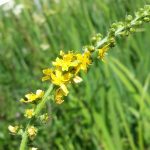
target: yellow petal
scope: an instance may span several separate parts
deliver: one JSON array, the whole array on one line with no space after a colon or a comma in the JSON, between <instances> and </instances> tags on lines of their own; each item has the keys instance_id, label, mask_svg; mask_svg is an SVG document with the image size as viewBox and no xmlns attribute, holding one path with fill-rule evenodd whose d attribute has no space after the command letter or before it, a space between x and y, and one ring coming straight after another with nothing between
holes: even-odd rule
<instances>
[{"instance_id":1,"label":"yellow petal","mask_svg":"<svg viewBox=\"0 0 150 150\"><path fill-rule=\"evenodd\" d=\"M62 72L60 70L56 69L55 72L55 74L57 78L61 78L62 76Z\"/></svg>"},{"instance_id":2,"label":"yellow petal","mask_svg":"<svg viewBox=\"0 0 150 150\"><path fill-rule=\"evenodd\" d=\"M62 71L68 71L69 66L67 64L63 64L62 67Z\"/></svg>"},{"instance_id":3,"label":"yellow petal","mask_svg":"<svg viewBox=\"0 0 150 150\"><path fill-rule=\"evenodd\" d=\"M73 81L76 83L79 83L83 81L83 79L81 77L77 76L74 78L73 77Z\"/></svg>"},{"instance_id":4,"label":"yellow petal","mask_svg":"<svg viewBox=\"0 0 150 150\"><path fill-rule=\"evenodd\" d=\"M99 56L97 57L103 60L109 48L109 45L107 45L98 50L99 54L98 53Z\"/></svg>"},{"instance_id":5,"label":"yellow petal","mask_svg":"<svg viewBox=\"0 0 150 150\"><path fill-rule=\"evenodd\" d=\"M65 84L61 84L60 86L62 90L63 91L65 96L67 96L69 92Z\"/></svg>"},{"instance_id":6,"label":"yellow petal","mask_svg":"<svg viewBox=\"0 0 150 150\"><path fill-rule=\"evenodd\" d=\"M61 65L61 61L63 61L61 59L57 57L56 59L57 60L52 62L53 66L57 66Z\"/></svg>"},{"instance_id":7,"label":"yellow petal","mask_svg":"<svg viewBox=\"0 0 150 150\"><path fill-rule=\"evenodd\" d=\"M61 49L60 54L60 56L63 56L65 54Z\"/></svg>"},{"instance_id":8,"label":"yellow petal","mask_svg":"<svg viewBox=\"0 0 150 150\"><path fill-rule=\"evenodd\" d=\"M37 98L36 94L30 93L31 94L26 94L25 97L30 101L34 101L36 98L37 100Z\"/></svg>"},{"instance_id":9,"label":"yellow petal","mask_svg":"<svg viewBox=\"0 0 150 150\"><path fill-rule=\"evenodd\" d=\"M66 73L65 75L64 73L63 79L64 77L63 81L65 82L69 81L72 75L70 74L72 73Z\"/></svg>"},{"instance_id":10,"label":"yellow petal","mask_svg":"<svg viewBox=\"0 0 150 150\"><path fill-rule=\"evenodd\" d=\"M78 62L77 60L73 62L72 61L71 66L75 67L79 64L79 60Z\"/></svg>"},{"instance_id":11,"label":"yellow petal","mask_svg":"<svg viewBox=\"0 0 150 150\"><path fill-rule=\"evenodd\" d=\"M44 91L40 90L37 90L36 93L37 98L42 98L44 95Z\"/></svg>"},{"instance_id":12,"label":"yellow petal","mask_svg":"<svg viewBox=\"0 0 150 150\"><path fill-rule=\"evenodd\" d=\"M51 69L44 69L43 72L43 74L48 75L50 75L52 71Z\"/></svg>"}]
</instances>

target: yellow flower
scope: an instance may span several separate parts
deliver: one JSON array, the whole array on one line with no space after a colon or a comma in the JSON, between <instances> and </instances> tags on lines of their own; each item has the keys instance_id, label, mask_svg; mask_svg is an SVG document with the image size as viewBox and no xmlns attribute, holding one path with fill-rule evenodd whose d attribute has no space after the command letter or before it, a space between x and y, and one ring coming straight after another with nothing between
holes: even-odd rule
<instances>
[{"instance_id":1,"label":"yellow flower","mask_svg":"<svg viewBox=\"0 0 150 150\"><path fill-rule=\"evenodd\" d=\"M28 135L30 138L30 139L34 139L36 135L38 130L37 129L37 128L33 126L29 126L31 127L28 127L27 131Z\"/></svg>"},{"instance_id":2,"label":"yellow flower","mask_svg":"<svg viewBox=\"0 0 150 150\"><path fill-rule=\"evenodd\" d=\"M19 126L13 126L9 125L8 128L8 129L12 134L16 134L18 132L19 128Z\"/></svg>"},{"instance_id":3,"label":"yellow flower","mask_svg":"<svg viewBox=\"0 0 150 150\"><path fill-rule=\"evenodd\" d=\"M91 64L91 58L90 60L91 53L88 51L84 52L83 54L79 54L75 55L77 56L77 60L81 63L77 66L77 70L76 73L78 73L80 69L86 71L87 71L88 66Z\"/></svg>"},{"instance_id":4,"label":"yellow flower","mask_svg":"<svg viewBox=\"0 0 150 150\"><path fill-rule=\"evenodd\" d=\"M33 102L37 100L42 98L44 95L44 91L40 90L38 90L37 89L36 94L32 93L26 94L25 97L27 100L23 99L19 100L22 102L27 103Z\"/></svg>"},{"instance_id":5,"label":"yellow flower","mask_svg":"<svg viewBox=\"0 0 150 150\"><path fill-rule=\"evenodd\" d=\"M68 54L64 54L61 50L61 56L64 58L61 59L57 57L55 62L51 63L54 65L52 66L61 67L62 71L68 71L69 67L74 67L78 65L78 62L73 60L75 60L74 57L75 59L75 55L74 54L70 52Z\"/></svg>"},{"instance_id":6,"label":"yellow flower","mask_svg":"<svg viewBox=\"0 0 150 150\"><path fill-rule=\"evenodd\" d=\"M47 69L43 70L43 74L45 75L42 79L43 81L48 80L50 80L54 85L59 86L57 90L56 91L55 96L55 100L57 104L61 104L64 100L63 101L63 96L67 96L69 92L67 88L67 84L71 82L72 80L72 78L75 83L78 83L82 81L82 77L81 79L77 74L80 70L82 70L86 71L88 67L91 63L91 58L90 60L91 54L91 52L89 51L85 51L84 54L77 54L70 52L66 54L62 51L60 51L60 54L61 58L58 58L58 56L54 62L53 61L53 66L55 66L51 69Z\"/></svg>"},{"instance_id":7,"label":"yellow flower","mask_svg":"<svg viewBox=\"0 0 150 150\"><path fill-rule=\"evenodd\" d=\"M25 115L24 116L30 119L31 118L34 116L34 109L26 109L25 111Z\"/></svg>"},{"instance_id":8,"label":"yellow flower","mask_svg":"<svg viewBox=\"0 0 150 150\"><path fill-rule=\"evenodd\" d=\"M107 53L107 52L109 49L109 44L105 45L103 48L99 49L98 50L98 58L102 59L104 62L104 58Z\"/></svg>"},{"instance_id":9,"label":"yellow flower","mask_svg":"<svg viewBox=\"0 0 150 150\"><path fill-rule=\"evenodd\" d=\"M72 74L68 73L63 74L61 70L57 69L52 73L51 72L51 77L52 83L56 85L60 85L65 83L69 81L71 77L71 75Z\"/></svg>"}]
</instances>

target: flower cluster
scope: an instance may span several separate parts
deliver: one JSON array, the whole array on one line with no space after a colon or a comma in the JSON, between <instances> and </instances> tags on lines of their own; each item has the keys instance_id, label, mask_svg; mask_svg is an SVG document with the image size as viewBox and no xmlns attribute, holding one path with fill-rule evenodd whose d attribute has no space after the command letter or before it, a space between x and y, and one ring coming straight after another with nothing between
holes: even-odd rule
<instances>
[{"instance_id":1,"label":"flower cluster","mask_svg":"<svg viewBox=\"0 0 150 150\"><path fill-rule=\"evenodd\" d=\"M63 96L67 96L69 92L67 86L67 85L73 81L77 83L83 80L78 76L79 71L82 70L87 71L88 66L92 63L91 59L92 55L91 55L94 51L98 52L98 58L100 58L103 62L107 52L110 48L115 46L116 38L118 36L126 36L130 34L131 33L135 32L138 27L138 25L140 25L144 22L149 22L150 20L150 6L148 5L147 5L143 8L145 9L141 9L135 14L135 18L134 18L130 15L127 16L124 22L113 23L111 26L107 35L105 38L101 38L103 37L100 33L93 37L92 36L91 42L92 44L88 46L83 47L84 51L84 53L82 54L70 52L66 53L66 54L62 51L60 51L60 57L57 57L55 61L53 62L52 63L52 68L44 69L43 72L44 76L41 81L50 80L57 88L55 95L55 99L56 103L61 104L64 100L63 101Z\"/></svg>"},{"instance_id":2,"label":"flower cluster","mask_svg":"<svg viewBox=\"0 0 150 150\"><path fill-rule=\"evenodd\" d=\"M67 96L69 92L67 86L69 83L73 82L78 83L82 81L82 80L78 75L80 70L87 71L88 66L92 63L91 58L91 52L87 50L82 54L78 53L74 53L70 51L67 53L66 54L62 51L60 51L60 56L59 58L58 56L54 62L52 62L53 67L52 68L44 69L43 72L44 76L42 79L42 81L50 80L53 84L57 87L55 95L55 100L57 104L61 104L64 100L63 101L63 96Z\"/></svg>"}]
</instances>

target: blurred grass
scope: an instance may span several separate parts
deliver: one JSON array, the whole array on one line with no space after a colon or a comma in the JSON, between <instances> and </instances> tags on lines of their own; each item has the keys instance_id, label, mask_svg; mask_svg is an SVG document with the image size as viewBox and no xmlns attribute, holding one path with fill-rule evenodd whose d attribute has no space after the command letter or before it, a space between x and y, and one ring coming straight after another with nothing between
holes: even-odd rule
<instances>
[{"instance_id":1,"label":"blurred grass","mask_svg":"<svg viewBox=\"0 0 150 150\"><path fill-rule=\"evenodd\" d=\"M150 71L149 73L150 63L149 42L150 30L149 25L144 25L144 32L138 33L125 39L118 39L118 43L116 47L110 51L107 57L107 63L105 64L96 59L87 74L82 74L84 82L79 85L73 85L70 89L70 93L63 104L59 106L52 103L48 105L49 112L52 116L52 120L40 130L37 138L33 144L41 149L48 150L48 149L57 150L110 150L150 150L150 81ZM105 35L110 24L117 21L123 20L125 15L129 14L133 14L134 11L143 6L150 3L150 0L100 0L73 0L69 1L65 0L41 0L40 8L35 5L33 1L27 1L21 0L16 3L21 3L26 7L19 16L14 15L12 9L8 12L4 11L1 5L0 12L0 149L17 150L20 141L20 137L16 137L8 134L7 125L24 122L23 113L23 106L19 103L19 99L27 92L34 91L39 88L45 88L49 85L46 83L42 84L40 80L42 76L42 69L49 66L51 62L59 53L59 49L80 51L82 46L88 43L91 36L96 33L100 32Z\"/></svg>"}]
</instances>

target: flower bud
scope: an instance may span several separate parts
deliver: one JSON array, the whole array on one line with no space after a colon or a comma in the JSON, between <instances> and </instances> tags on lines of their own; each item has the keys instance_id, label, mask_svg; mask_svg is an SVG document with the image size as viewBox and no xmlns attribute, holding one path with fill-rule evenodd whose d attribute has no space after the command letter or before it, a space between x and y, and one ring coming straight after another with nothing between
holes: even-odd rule
<instances>
[{"instance_id":1,"label":"flower bud","mask_svg":"<svg viewBox=\"0 0 150 150\"><path fill-rule=\"evenodd\" d=\"M131 15L128 15L126 18L127 23L128 22L131 22L133 18Z\"/></svg>"},{"instance_id":2,"label":"flower bud","mask_svg":"<svg viewBox=\"0 0 150 150\"><path fill-rule=\"evenodd\" d=\"M91 53L92 52L95 50L95 47L91 45L89 47L88 45L88 49Z\"/></svg>"},{"instance_id":3,"label":"flower bud","mask_svg":"<svg viewBox=\"0 0 150 150\"><path fill-rule=\"evenodd\" d=\"M46 113L44 114L39 117L42 123L44 123L48 122L49 118L48 114Z\"/></svg>"},{"instance_id":4,"label":"flower bud","mask_svg":"<svg viewBox=\"0 0 150 150\"><path fill-rule=\"evenodd\" d=\"M111 26L111 28L117 28L117 24L115 23L114 22Z\"/></svg>"},{"instance_id":5,"label":"flower bud","mask_svg":"<svg viewBox=\"0 0 150 150\"><path fill-rule=\"evenodd\" d=\"M150 18L148 17L144 17L143 21L144 20L146 22L150 22Z\"/></svg>"},{"instance_id":6,"label":"flower bud","mask_svg":"<svg viewBox=\"0 0 150 150\"><path fill-rule=\"evenodd\" d=\"M97 38L95 36L91 38L91 41L94 45L97 41Z\"/></svg>"},{"instance_id":7,"label":"flower bud","mask_svg":"<svg viewBox=\"0 0 150 150\"><path fill-rule=\"evenodd\" d=\"M136 31L134 28L130 28L130 32L133 33Z\"/></svg>"},{"instance_id":8,"label":"flower bud","mask_svg":"<svg viewBox=\"0 0 150 150\"><path fill-rule=\"evenodd\" d=\"M109 35L114 35L116 30L114 29L116 28L110 28Z\"/></svg>"}]
</instances>

